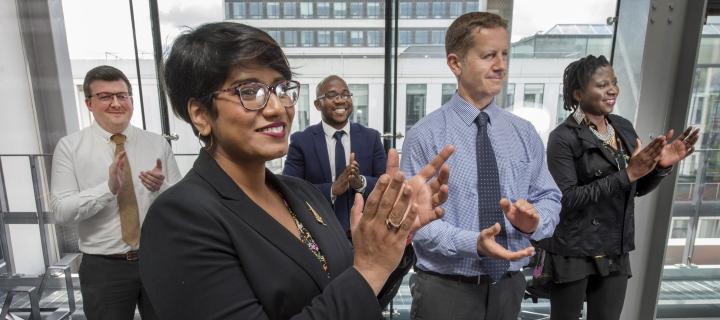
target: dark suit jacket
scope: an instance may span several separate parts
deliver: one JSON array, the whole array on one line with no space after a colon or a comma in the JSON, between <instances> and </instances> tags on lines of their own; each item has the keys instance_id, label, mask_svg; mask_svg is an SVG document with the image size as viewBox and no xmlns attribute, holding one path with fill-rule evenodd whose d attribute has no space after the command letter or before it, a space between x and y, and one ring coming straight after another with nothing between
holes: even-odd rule
<instances>
[{"instance_id":1,"label":"dark suit jacket","mask_svg":"<svg viewBox=\"0 0 720 320\"><path fill-rule=\"evenodd\" d=\"M571 115L550 134L547 149L548 169L562 192L562 206L559 223L555 229L553 237L541 240L540 246L558 255L571 256L621 255L634 249L634 198L648 193L658 186L664 175L656 170L631 184L625 170L620 170L613 156L585 125L579 125ZM638 137L630 122L622 117L611 114L608 118L628 155L635 151L635 142Z\"/></svg>"},{"instance_id":2,"label":"dark suit jacket","mask_svg":"<svg viewBox=\"0 0 720 320\"><path fill-rule=\"evenodd\" d=\"M300 179L275 175L267 171L267 181L278 187L298 219L310 232L326 257L329 268L329 275L324 272L321 265L308 248L247 197L243 192L206 152L202 150L193 167L181 181L159 196L150 209L143 225L141 238L140 267L141 280L160 319L379 319L381 312L377 298L367 283L353 267L353 253L350 244L326 200L312 185ZM325 224L312 213L310 206L317 212Z\"/></svg>"},{"instance_id":3,"label":"dark suit jacket","mask_svg":"<svg viewBox=\"0 0 720 320\"><path fill-rule=\"evenodd\" d=\"M288 153L284 165L283 174L300 178L309 181L318 187L326 198L330 200L332 181L329 158L325 136L321 123L307 127L304 131L294 133L291 137ZM356 123L351 122L350 129L351 152L355 152L355 158L360 166L360 172L366 179L367 185L364 191L365 199L374 187L378 177L386 171L386 155L381 141L379 132ZM349 224L349 211L340 209L343 207L335 205L335 213L343 226L347 231ZM350 188L346 194L337 197L336 202L347 201L349 210L353 203L354 191Z\"/></svg>"}]
</instances>

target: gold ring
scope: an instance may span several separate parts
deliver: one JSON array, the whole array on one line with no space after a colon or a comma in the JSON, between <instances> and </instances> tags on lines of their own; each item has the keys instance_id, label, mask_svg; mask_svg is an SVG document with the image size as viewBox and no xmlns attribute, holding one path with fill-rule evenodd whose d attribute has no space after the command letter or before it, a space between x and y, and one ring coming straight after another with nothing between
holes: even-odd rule
<instances>
[{"instance_id":1,"label":"gold ring","mask_svg":"<svg viewBox=\"0 0 720 320\"><path fill-rule=\"evenodd\" d=\"M386 220L386 226L388 229L389 230L397 232L400 228L402 223L402 221L398 224L394 224L393 221L392 223L388 217Z\"/></svg>"}]
</instances>

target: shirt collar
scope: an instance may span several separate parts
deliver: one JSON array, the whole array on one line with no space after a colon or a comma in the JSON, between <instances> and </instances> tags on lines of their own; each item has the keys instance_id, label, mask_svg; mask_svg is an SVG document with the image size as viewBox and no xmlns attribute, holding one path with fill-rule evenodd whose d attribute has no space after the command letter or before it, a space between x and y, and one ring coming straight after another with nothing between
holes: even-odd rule
<instances>
[{"instance_id":1,"label":"shirt collar","mask_svg":"<svg viewBox=\"0 0 720 320\"><path fill-rule=\"evenodd\" d=\"M93 122L91 126L91 130L96 134L102 138L106 143L111 143L110 139L113 134L108 132L100 126L97 122ZM128 125L122 133L122 134L126 136L126 141L131 141L134 137L133 131L132 129L132 125L128 124Z\"/></svg>"},{"instance_id":2,"label":"shirt collar","mask_svg":"<svg viewBox=\"0 0 720 320\"><path fill-rule=\"evenodd\" d=\"M349 137L350 131L350 121L347 121L346 125L342 128L338 130L323 121L321 121L322 127L324 132L326 136L331 137L333 137L336 131L344 131Z\"/></svg>"},{"instance_id":3,"label":"shirt collar","mask_svg":"<svg viewBox=\"0 0 720 320\"><path fill-rule=\"evenodd\" d=\"M481 111L463 98L456 92L448 103L449 103L451 107L466 125L474 125L475 120ZM500 116L501 110L495 103L495 97L491 101L482 111L488 114L490 124L494 123Z\"/></svg>"}]
</instances>

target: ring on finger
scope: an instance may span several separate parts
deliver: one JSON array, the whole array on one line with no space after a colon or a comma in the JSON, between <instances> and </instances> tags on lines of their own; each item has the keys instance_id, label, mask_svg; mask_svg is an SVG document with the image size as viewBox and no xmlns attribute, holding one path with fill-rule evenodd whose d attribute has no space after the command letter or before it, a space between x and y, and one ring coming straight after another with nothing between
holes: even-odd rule
<instances>
[{"instance_id":1,"label":"ring on finger","mask_svg":"<svg viewBox=\"0 0 720 320\"><path fill-rule=\"evenodd\" d=\"M386 225L387 229L395 232L399 231L400 228L402 224L402 219L400 223L396 224L394 224L388 217L386 220Z\"/></svg>"}]
</instances>

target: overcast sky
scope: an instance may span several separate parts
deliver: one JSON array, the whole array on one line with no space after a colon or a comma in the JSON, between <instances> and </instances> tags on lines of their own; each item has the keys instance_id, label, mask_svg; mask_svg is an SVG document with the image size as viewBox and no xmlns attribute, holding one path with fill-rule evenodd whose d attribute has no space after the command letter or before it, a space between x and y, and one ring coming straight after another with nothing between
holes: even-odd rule
<instances>
[{"instance_id":1,"label":"overcast sky","mask_svg":"<svg viewBox=\"0 0 720 320\"><path fill-rule=\"evenodd\" d=\"M94 58L99 59L134 58L129 2L114 0L67 0L62 2L70 55L72 59ZM514 9L512 27L512 42L536 33L546 31L556 24L605 23L606 18L614 15L616 0L514 0ZM168 43L187 26L193 27L205 22L218 21L224 19L222 0L158 0L163 44ZM147 1L134 0L134 9L138 46L142 58L151 58L152 53L151 30Z\"/></svg>"}]
</instances>

